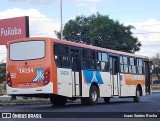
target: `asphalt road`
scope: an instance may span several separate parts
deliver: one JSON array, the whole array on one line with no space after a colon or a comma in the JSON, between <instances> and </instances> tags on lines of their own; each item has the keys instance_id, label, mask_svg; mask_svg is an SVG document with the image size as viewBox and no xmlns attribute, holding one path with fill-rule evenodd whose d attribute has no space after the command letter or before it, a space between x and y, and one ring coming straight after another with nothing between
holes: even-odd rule
<instances>
[{"instance_id":1,"label":"asphalt road","mask_svg":"<svg viewBox=\"0 0 160 121\"><path fill-rule=\"evenodd\" d=\"M48 104L28 105L14 105L0 106L0 112L14 112L23 113L27 112L36 114L38 113L42 113L42 117L44 121L52 120L49 118L44 119L44 115L45 117L47 113L48 114L50 115L47 117L54 117L53 120L59 121L64 120L62 121L70 120L83 121L81 120L91 121L89 120L95 121L93 120L99 121L104 120L104 121L108 120L125 121L131 120L129 121L153 121L151 120L159 121L160 119L160 118L154 118L152 117L156 116L155 112L159 112L160 115L160 92L155 92L151 94L153 95L149 95L141 97L141 102L137 103L133 102L133 98L112 98L110 102L111 103L105 104L102 98L99 98L99 103L95 106L88 106L82 105L79 101L69 102L67 103L65 107L56 107L49 103ZM143 115L147 116L145 115L148 114L153 118L143 118ZM134 118L121 118L126 116L123 115L129 116L133 116ZM20 119L11 119L14 120L22 120ZM135 118L135 115L140 117L136 118ZM44 114L43 113L43 112L48 112ZM36 120L41 120L39 119L33 119ZM104 117L101 115L105 115ZM115 118L118 117L120 118Z\"/></svg>"}]
</instances>

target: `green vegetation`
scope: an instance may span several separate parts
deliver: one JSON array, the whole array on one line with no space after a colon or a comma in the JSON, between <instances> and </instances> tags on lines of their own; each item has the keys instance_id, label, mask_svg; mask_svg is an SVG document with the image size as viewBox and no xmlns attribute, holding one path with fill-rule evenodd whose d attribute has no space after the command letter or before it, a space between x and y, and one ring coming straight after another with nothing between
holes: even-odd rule
<instances>
[{"instance_id":1,"label":"green vegetation","mask_svg":"<svg viewBox=\"0 0 160 121\"><path fill-rule=\"evenodd\" d=\"M6 88L5 83L0 83L0 96L6 94Z\"/></svg>"},{"instance_id":2,"label":"green vegetation","mask_svg":"<svg viewBox=\"0 0 160 121\"><path fill-rule=\"evenodd\" d=\"M63 32L64 38L65 39L70 41L79 42L80 42L96 46L106 48L113 49L121 51L133 53L140 50L141 44L137 39L138 38L133 37L132 34L131 29L135 29L134 28L133 26L124 26L124 25L119 23L119 21L114 21L114 20L109 18L109 16L99 14L98 12L97 14L93 14L88 17L84 16L77 16L75 19L71 20L70 20L65 24ZM59 39L60 37L60 32L57 32L57 35Z\"/></svg>"},{"instance_id":3,"label":"green vegetation","mask_svg":"<svg viewBox=\"0 0 160 121\"><path fill-rule=\"evenodd\" d=\"M26 105L33 104L37 104L44 103L42 104L46 103L46 104L50 103L50 100L49 99L39 98L33 98L23 99L24 98L20 99L14 100L0 101L0 105Z\"/></svg>"},{"instance_id":4,"label":"green vegetation","mask_svg":"<svg viewBox=\"0 0 160 121\"><path fill-rule=\"evenodd\" d=\"M152 91L156 91L154 92L159 91L160 91L160 84L153 84L152 87Z\"/></svg>"},{"instance_id":5,"label":"green vegetation","mask_svg":"<svg viewBox=\"0 0 160 121\"><path fill-rule=\"evenodd\" d=\"M5 85L6 71L6 63L1 62L0 65L0 95L6 94L5 93Z\"/></svg>"},{"instance_id":6,"label":"green vegetation","mask_svg":"<svg viewBox=\"0 0 160 121\"><path fill-rule=\"evenodd\" d=\"M160 61L159 57L153 57L151 60L154 67L152 74L156 76L158 78L159 84L160 82Z\"/></svg>"},{"instance_id":7,"label":"green vegetation","mask_svg":"<svg viewBox=\"0 0 160 121\"><path fill-rule=\"evenodd\" d=\"M0 65L0 83L3 83L5 81L6 75L6 63L1 62Z\"/></svg>"}]
</instances>

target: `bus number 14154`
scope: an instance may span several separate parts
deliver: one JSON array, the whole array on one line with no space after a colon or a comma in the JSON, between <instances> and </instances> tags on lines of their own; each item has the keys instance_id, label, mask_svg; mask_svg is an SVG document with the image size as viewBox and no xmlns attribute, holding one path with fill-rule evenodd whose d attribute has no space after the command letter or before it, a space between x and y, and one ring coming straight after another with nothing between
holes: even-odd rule
<instances>
[{"instance_id":1,"label":"bus number 14154","mask_svg":"<svg viewBox=\"0 0 160 121\"><path fill-rule=\"evenodd\" d=\"M33 73L33 70L35 69L31 68L22 68L24 69L19 69L19 73Z\"/></svg>"}]
</instances>

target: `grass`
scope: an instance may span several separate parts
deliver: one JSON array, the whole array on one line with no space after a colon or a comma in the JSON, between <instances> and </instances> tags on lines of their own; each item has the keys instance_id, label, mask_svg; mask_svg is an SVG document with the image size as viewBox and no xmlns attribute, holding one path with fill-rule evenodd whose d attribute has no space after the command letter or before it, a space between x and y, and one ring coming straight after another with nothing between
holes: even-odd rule
<instances>
[{"instance_id":1,"label":"grass","mask_svg":"<svg viewBox=\"0 0 160 121\"><path fill-rule=\"evenodd\" d=\"M0 105L26 105L33 104L37 104L44 103L42 104L46 103L46 104L50 103L50 100L49 99L39 98L30 98L26 99L18 99L14 100L0 101Z\"/></svg>"},{"instance_id":2,"label":"grass","mask_svg":"<svg viewBox=\"0 0 160 121\"><path fill-rule=\"evenodd\" d=\"M160 91L160 84L152 84L152 91Z\"/></svg>"}]
</instances>

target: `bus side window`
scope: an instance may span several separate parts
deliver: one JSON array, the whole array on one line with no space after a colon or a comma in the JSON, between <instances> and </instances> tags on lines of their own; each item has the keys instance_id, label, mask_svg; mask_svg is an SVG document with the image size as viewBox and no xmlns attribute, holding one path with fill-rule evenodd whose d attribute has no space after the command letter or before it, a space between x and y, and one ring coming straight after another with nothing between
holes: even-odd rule
<instances>
[{"instance_id":1,"label":"bus side window","mask_svg":"<svg viewBox=\"0 0 160 121\"><path fill-rule=\"evenodd\" d=\"M136 74L136 67L135 58L134 57L130 57L129 60L129 73Z\"/></svg>"},{"instance_id":2,"label":"bus side window","mask_svg":"<svg viewBox=\"0 0 160 121\"><path fill-rule=\"evenodd\" d=\"M120 56L120 69L122 73L128 73L129 68L128 63L128 57L126 56Z\"/></svg>"},{"instance_id":3,"label":"bus side window","mask_svg":"<svg viewBox=\"0 0 160 121\"><path fill-rule=\"evenodd\" d=\"M143 67L143 60L141 59L137 59L137 74L144 74Z\"/></svg>"},{"instance_id":4,"label":"bus side window","mask_svg":"<svg viewBox=\"0 0 160 121\"><path fill-rule=\"evenodd\" d=\"M101 52L97 52L97 70L101 70L101 66L102 54Z\"/></svg>"},{"instance_id":5,"label":"bus side window","mask_svg":"<svg viewBox=\"0 0 160 121\"><path fill-rule=\"evenodd\" d=\"M69 67L70 66L69 57L69 50L68 46L60 44L55 44L54 47L55 61L58 67Z\"/></svg>"},{"instance_id":6,"label":"bus side window","mask_svg":"<svg viewBox=\"0 0 160 121\"><path fill-rule=\"evenodd\" d=\"M84 49L83 52L83 68L86 69L96 69L96 64L95 51L94 50Z\"/></svg>"},{"instance_id":7,"label":"bus side window","mask_svg":"<svg viewBox=\"0 0 160 121\"><path fill-rule=\"evenodd\" d=\"M102 53L102 57L101 68L102 70L106 71L110 70L108 68L108 54L106 53Z\"/></svg>"},{"instance_id":8,"label":"bus side window","mask_svg":"<svg viewBox=\"0 0 160 121\"><path fill-rule=\"evenodd\" d=\"M106 71L110 70L108 68L108 54L106 53L101 52L97 52L97 69L99 70Z\"/></svg>"},{"instance_id":9,"label":"bus side window","mask_svg":"<svg viewBox=\"0 0 160 121\"><path fill-rule=\"evenodd\" d=\"M123 56L120 56L120 72L124 73L122 72L124 72L123 60Z\"/></svg>"},{"instance_id":10,"label":"bus side window","mask_svg":"<svg viewBox=\"0 0 160 121\"><path fill-rule=\"evenodd\" d=\"M60 65L57 63L59 62L58 59L59 59L58 54L58 45L56 43L54 46L54 54L55 58L54 56L56 64Z\"/></svg>"}]
</instances>

